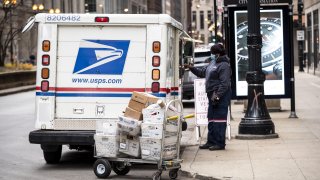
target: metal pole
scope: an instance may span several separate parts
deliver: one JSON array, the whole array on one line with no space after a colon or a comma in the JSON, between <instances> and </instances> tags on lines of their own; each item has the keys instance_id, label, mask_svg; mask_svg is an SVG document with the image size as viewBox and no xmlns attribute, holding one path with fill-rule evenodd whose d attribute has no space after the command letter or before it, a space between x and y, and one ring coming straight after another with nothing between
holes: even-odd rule
<instances>
[{"instance_id":1,"label":"metal pole","mask_svg":"<svg viewBox=\"0 0 320 180\"><path fill-rule=\"evenodd\" d=\"M276 138L279 136L275 132L275 128L270 116L265 102L264 93L264 87L265 75L262 71L261 54L262 42L262 38L260 30L260 2L255 0L249 0L247 5L248 13L248 30L247 41L249 62L249 70L246 75L246 80L248 84L248 103L247 110L245 116L241 121L239 125L239 135L236 136L236 138L241 139L259 139Z\"/></svg>"},{"instance_id":2,"label":"metal pole","mask_svg":"<svg viewBox=\"0 0 320 180\"><path fill-rule=\"evenodd\" d=\"M302 40L298 40L298 50L299 66L299 72L304 72L303 65L303 42ZM298 13L298 28L299 30L303 30L302 21L302 16L303 4L303 0L298 0L298 7L297 5Z\"/></svg>"},{"instance_id":3,"label":"metal pole","mask_svg":"<svg viewBox=\"0 0 320 180\"><path fill-rule=\"evenodd\" d=\"M214 28L215 38L215 42L213 43L217 43L217 9L216 0L213 0L214 4Z\"/></svg>"},{"instance_id":4,"label":"metal pole","mask_svg":"<svg viewBox=\"0 0 320 180\"><path fill-rule=\"evenodd\" d=\"M289 6L289 20L290 18L289 25L289 29L290 37L289 39L290 43L291 55L291 73L290 71L291 76L290 80L291 84L291 96L290 100L291 106L291 112L289 118L298 118L296 114L295 107L295 86L294 69L294 61L293 44L293 6L291 3Z\"/></svg>"}]
</instances>

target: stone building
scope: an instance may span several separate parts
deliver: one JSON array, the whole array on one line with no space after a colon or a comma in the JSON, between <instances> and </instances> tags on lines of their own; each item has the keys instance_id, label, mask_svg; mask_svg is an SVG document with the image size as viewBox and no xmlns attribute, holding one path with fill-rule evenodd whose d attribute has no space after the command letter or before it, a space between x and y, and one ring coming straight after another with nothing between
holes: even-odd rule
<instances>
[{"instance_id":1,"label":"stone building","mask_svg":"<svg viewBox=\"0 0 320 180\"><path fill-rule=\"evenodd\" d=\"M191 28L191 0L119 0L3 0L6 1L12 1L16 2L17 6L12 12L10 19L11 26L6 26L15 30L19 29L24 26L28 18L38 13L90 13L123 14L127 13L134 14L154 14L165 13L170 15L182 23L186 32L190 26ZM15 36L12 44L12 48L9 48L6 59L7 62L13 59L16 61L25 61L29 60L30 55L36 55L37 47L37 28L33 27L29 32ZM11 31L9 29L5 32ZM0 9L0 15L2 13Z\"/></svg>"}]
</instances>

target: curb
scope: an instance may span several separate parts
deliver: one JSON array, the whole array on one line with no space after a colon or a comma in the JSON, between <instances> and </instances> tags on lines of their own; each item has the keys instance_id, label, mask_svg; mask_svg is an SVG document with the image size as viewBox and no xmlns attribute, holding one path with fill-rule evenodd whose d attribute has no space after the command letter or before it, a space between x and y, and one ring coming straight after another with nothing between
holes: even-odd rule
<instances>
[{"instance_id":1,"label":"curb","mask_svg":"<svg viewBox=\"0 0 320 180\"><path fill-rule=\"evenodd\" d=\"M22 92L24 92L34 90L36 89L36 86L34 85L27 85L29 86L24 86L12 88L0 90L0 96L4 96L17 93Z\"/></svg>"},{"instance_id":2,"label":"curb","mask_svg":"<svg viewBox=\"0 0 320 180\"><path fill-rule=\"evenodd\" d=\"M199 173L190 172L185 170L181 170L180 168L180 175L185 177L197 179L202 180L222 180L217 178L216 178L204 175L198 174Z\"/></svg>"}]
</instances>

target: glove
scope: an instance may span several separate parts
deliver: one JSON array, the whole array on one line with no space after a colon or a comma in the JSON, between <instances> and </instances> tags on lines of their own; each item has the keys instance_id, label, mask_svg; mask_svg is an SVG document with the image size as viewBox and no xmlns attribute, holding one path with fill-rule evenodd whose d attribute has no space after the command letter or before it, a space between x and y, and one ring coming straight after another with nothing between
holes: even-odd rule
<instances>
[{"instance_id":1,"label":"glove","mask_svg":"<svg viewBox=\"0 0 320 180\"><path fill-rule=\"evenodd\" d=\"M213 93L213 95L211 97L212 102L214 106L218 104L220 99L216 94L217 93Z\"/></svg>"}]
</instances>

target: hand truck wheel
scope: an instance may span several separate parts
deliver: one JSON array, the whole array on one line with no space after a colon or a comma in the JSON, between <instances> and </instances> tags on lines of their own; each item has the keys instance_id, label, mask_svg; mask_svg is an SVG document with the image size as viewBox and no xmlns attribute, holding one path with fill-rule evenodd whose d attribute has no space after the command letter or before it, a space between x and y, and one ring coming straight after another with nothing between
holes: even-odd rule
<instances>
[{"instance_id":1,"label":"hand truck wheel","mask_svg":"<svg viewBox=\"0 0 320 180\"><path fill-rule=\"evenodd\" d=\"M130 166L125 165L125 163L121 162L113 162L112 164L112 168L114 172L118 175L126 175L128 172L129 174L130 168L131 170Z\"/></svg>"},{"instance_id":2,"label":"hand truck wheel","mask_svg":"<svg viewBox=\"0 0 320 180\"><path fill-rule=\"evenodd\" d=\"M180 169L172 169L169 171L169 175L170 179L176 179L178 176L178 170Z\"/></svg>"},{"instance_id":3,"label":"hand truck wheel","mask_svg":"<svg viewBox=\"0 0 320 180\"><path fill-rule=\"evenodd\" d=\"M158 171L154 173L152 177L153 180L160 180L161 178L161 176L162 172L160 171Z\"/></svg>"},{"instance_id":4,"label":"hand truck wheel","mask_svg":"<svg viewBox=\"0 0 320 180\"><path fill-rule=\"evenodd\" d=\"M95 175L99 178L106 178L110 175L111 171L111 169L112 169L110 164L108 160L101 158L102 159L97 159L94 164L94 167L93 165Z\"/></svg>"}]
</instances>

